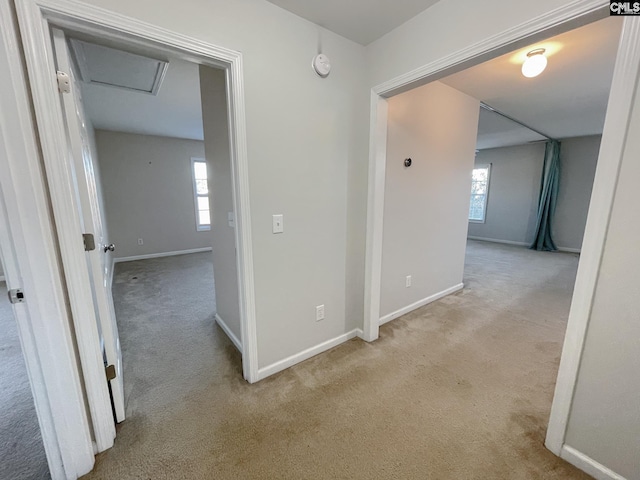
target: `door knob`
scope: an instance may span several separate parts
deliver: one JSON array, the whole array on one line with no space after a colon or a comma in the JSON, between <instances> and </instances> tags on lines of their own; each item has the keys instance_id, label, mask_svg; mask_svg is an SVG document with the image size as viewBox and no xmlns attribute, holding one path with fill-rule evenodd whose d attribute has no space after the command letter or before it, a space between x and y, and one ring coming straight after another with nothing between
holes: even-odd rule
<instances>
[{"instance_id":1,"label":"door knob","mask_svg":"<svg viewBox=\"0 0 640 480\"><path fill-rule=\"evenodd\" d=\"M105 253L109 251L113 252L114 250L115 252L115 246L112 242L111 244L107 245L104 246L104 251Z\"/></svg>"}]
</instances>

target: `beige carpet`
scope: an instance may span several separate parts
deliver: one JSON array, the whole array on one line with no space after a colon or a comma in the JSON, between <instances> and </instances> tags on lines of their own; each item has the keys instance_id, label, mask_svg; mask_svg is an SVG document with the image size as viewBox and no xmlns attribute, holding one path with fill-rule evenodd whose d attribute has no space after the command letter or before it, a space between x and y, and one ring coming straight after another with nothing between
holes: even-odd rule
<instances>
[{"instance_id":1,"label":"beige carpet","mask_svg":"<svg viewBox=\"0 0 640 480\"><path fill-rule=\"evenodd\" d=\"M15 319L7 294L6 282L0 280L0 480L26 480L49 479L50 475L30 386Z\"/></svg>"},{"instance_id":2,"label":"beige carpet","mask_svg":"<svg viewBox=\"0 0 640 480\"><path fill-rule=\"evenodd\" d=\"M356 339L252 386L242 380L239 354L212 320L212 305L206 293L210 287L208 254L202 254L126 264L118 270L116 290L127 373L129 419L119 426L115 448L98 456L96 468L86 479L573 479L589 478L546 450L543 443L577 263L577 255L534 252L520 248L470 242L464 290L383 326L379 341L369 344Z\"/></svg>"}]
</instances>

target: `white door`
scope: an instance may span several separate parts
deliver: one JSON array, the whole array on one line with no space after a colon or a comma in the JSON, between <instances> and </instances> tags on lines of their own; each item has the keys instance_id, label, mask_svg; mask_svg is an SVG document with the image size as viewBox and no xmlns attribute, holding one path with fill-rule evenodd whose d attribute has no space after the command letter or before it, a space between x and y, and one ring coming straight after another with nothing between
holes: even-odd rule
<instances>
[{"instance_id":1,"label":"white door","mask_svg":"<svg viewBox=\"0 0 640 480\"><path fill-rule=\"evenodd\" d=\"M60 94L67 127L67 133L73 159L78 198L81 209L81 219L84 234L93 234L96 248L86 253L96 314L99 320L98 328L106 364L111 369L115 368L116 376L109 383L117 423L125 420L123 375L121 351L110 283L112 264L111 253L115 247L105 237L104 217L95 172L95 158L86 124L80 89L64 32L57 29L52 29L57 71L66 73L69 77L70 92Z\"/></svg>"}]
</instances>

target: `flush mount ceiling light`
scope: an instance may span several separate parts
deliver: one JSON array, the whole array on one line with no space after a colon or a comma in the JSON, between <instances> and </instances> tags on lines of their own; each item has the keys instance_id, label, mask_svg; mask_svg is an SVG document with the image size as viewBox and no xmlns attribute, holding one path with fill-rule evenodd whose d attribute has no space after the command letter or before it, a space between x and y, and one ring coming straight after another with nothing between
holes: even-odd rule
<instances>
[{"instance_id":1,"label":"flush mount ceiling light","mask_svg":"<svg viewBox=\"0 0 640 480\"><path fill-rule=\"evenodd\" d=\"M542 48L538 48L527 53L527 58L522 66L522 73L525 77L530 78L535 77L544 71L547 65L547 59L544 54L546 49Z\"/></svg>"}]
</instances>

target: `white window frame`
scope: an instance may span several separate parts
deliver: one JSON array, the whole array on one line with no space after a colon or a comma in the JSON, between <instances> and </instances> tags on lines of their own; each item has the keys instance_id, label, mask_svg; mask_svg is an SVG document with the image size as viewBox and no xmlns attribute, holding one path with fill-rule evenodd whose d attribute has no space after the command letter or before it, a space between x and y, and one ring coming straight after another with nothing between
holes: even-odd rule
<instances>
[{"instance_id":1,"label":"white window frame","mask_svg":"<svg viewBox=\"0 0 640 480\"><path fill-rule=\"evenodd\" d=\"M195 175L195 163L201 162L206 164L206 159L195 157L191 157L191 173L193 188L196 229L198 232L203 231L210 231L212 222L211 215L211 207L210 196L208 192L207 196L209 199L209 204L210 222L208 225L200 223L199 211L198 204L198 198L206 196L197 193L197 185ZM209 181L209 172L207 168L207 181Z\"/></svg>"},{"instance_id":2,"label":"white window frame","mask_svg":"<svg viewBox=\"0 0 640 480\"><path fill-rule=\"evenodd\" d=\"M483 209L482 212L483 214L482 219L473 219L469 218L468 221L471 223L486 223L486 215L490 185L491 177L491 164L486 164L482 165L474 165L473 170L487 168L487 179L486 192L484 195ZM472 197L475 194L471 193ZM471 201L471 196L470 200Z\"/></svg>"}]
</instances>

